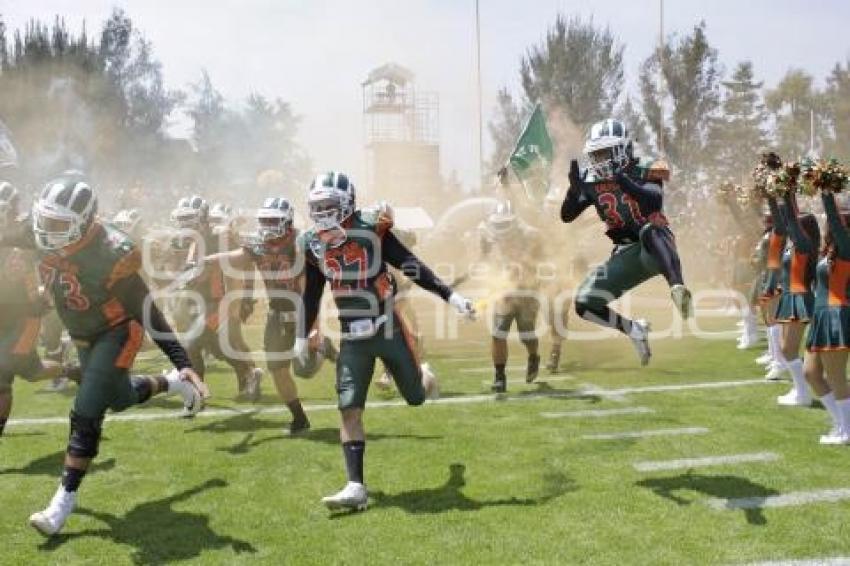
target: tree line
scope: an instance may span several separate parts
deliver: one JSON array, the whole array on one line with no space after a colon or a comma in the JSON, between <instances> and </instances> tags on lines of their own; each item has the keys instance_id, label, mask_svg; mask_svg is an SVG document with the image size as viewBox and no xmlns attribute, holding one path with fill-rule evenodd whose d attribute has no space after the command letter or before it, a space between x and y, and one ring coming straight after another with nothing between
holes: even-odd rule
<instances>
[{"instance_id":1,"label":"tree line","mask_svg":"<svg viewBox=\"0 0 850 566\"><path fill-rule=\"evenodd\" d=\"M784 156L804 156L813 149L817 154L850 159L850 61L836 63L822 88L818 88L812 75L802 69L790 69L774 88L765 88L752 61L739 61L728 74L719 62L717 49L711 45L704 21L685 34L673 34L639 66L637 92L627 93L623 57L624 48L609 28L597 26L593 22L559 15L541 43L530 47L522 58L519 70L521 93L516 97L506 88L499 90L495 115L488 125L494 146L488 165L490 175L504 163L531 108L540 101L547 110L555 138L568 148L559 148L575 156L580 150L581 135L558 136L558 130L582 134L595 122L611 116L624 120L644 152L656 155L663 153L674 168L678 188L687 190L729 179L738 181L752 169L754 157L770 146ZM814 148L809 147L812 117L814 121Z\"/></svg>"}]
</instances>

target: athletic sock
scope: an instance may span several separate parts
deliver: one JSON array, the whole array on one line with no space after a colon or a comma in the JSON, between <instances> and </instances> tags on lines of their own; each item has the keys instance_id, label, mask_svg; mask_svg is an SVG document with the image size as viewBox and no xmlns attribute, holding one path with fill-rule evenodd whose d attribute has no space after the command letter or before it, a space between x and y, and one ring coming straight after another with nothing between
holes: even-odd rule
<instances>
[{"instance_id":1,"label":"athletic sock","mask_svg":"<svg viewBox=\"0 0 850 566\"><path fill-rule=\"evenodd\" d=\"M293 416L294 421L299 422L307 421L307 417L303 409L300 399L295 399L287 403L286 404Z\"/></svg>"},{"instance_id":2,"label":"athletic sock","mask_svg":"<svg viewBox=\"0 0 850 566\"><path fill-rule=\"evenodd\" d=\"M772 362L775 358L774 340L772 336L773 329L775 325L770 325L766 327L767 341L767 348L768 354Z\"/></svg>"},{"instance_id":3,"label":"athletic sock","mask_svg":"<svg viewBox=\"0 0 850 566\"><path fill-rule=\"evenodd\" d=\"M348 481L363 484L364 466L365 441L347 441L342 444L346 467Z\"/></svg>"},{"instance_id":4,"label":"athletic sock","mask_svg":"<svg viewBox=\"0 0 850 566\"><path fill-rule=\"evenodd\" d=\"M808 387L803 372L803 363L800 357L787 362L787 366L791 374L797 395L801 397L808 395Z\"/></svg>"},{"instance_id":5,"label":"athletic sock","mask_svg":"<svg viewBox=\"0 0 850 566\"><path fill-rule=\"evenodd\" d=\"M820 401L827 411L835 427L840 427L840 417L839 408L833 392L831 391L828 393L820 397Z\"/></svg>"},{"instance_id":6,"label":"athletic sock","mask_svg":"<svg viewBox=\"0 0 850 566\"><path fill-rule=\"evenodd\" d=\"M505 374L506 364L494 364L496 377L503 378L505 377Z\"/></svg>"},{"instance_id":7,"label":"athletic sock","mask_svg":"<svg viewBox=\"0 0 850 566\"><path fill-rule=\"evenodd\" d=\"M775 361L784 367L787 366L788 362L785 358L781 346L781 336L782 330L781 325L776 324L771 327L771 338L773 341L773 356Z\"/></svg>"},{"instance_id":8,"label":"athletic sock","mask_svg":"<svg viewBox=\"0 0 850 566\"><path fill-rule=\"evenodd\" d=\"M63 472L61 479L61 484L64 488L66 492L72 493L77 491L87 471L65 466Z\"/></svg>"},{"instance_id":9,"label":"athletic sock","mask_svg":"<svg viewBox=\"0 0 850 566\"><path fill-rule=\"evenodd\" d=\"M842 433L850 433L850 398L835 401L838 408L839 420L839 427Z\"/></svg>"}]
</instances>

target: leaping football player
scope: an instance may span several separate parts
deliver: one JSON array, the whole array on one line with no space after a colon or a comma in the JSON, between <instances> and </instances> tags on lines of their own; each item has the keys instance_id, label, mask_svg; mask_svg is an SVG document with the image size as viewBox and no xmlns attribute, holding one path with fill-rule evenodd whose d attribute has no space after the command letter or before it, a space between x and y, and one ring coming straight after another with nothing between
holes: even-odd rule
<instances>
[{"instance_id":1,"label":"leaping football player","mask_svg":"<svg viewBox=\"0 0 850 566\"><path fill-rule=\"evenodd\" d=\"M648 364L651 354L648 340L650 327L646 320L631 320L610 309L608 304L636 286L659 274L663 275L670 286L672 299L683 319L691 315L691 295L684 283L680 261L673 234L663 213L662 185L669 177L669 169L662 160L643 164L633 154L633 145L625 125L620 121L609 119L593 125L584 148L589 167L580 173L577 160L571 160L569 175L570 185L561 209L561 217L564 222L572 222L590 206L594 206L599 217L607 226L606 234L615 245L611 258L591 271L579 288L575 301L577 314L586 320L618 330L630 338L643 365Z\"/></svg>"},{"instance_id":2,"label":"leaping football player","mask_svg":"<svg viewBox=\"0 0 850 566\"><path fill-rule=\"evenodd\" d=\"M435 275L432 270L404 246L392 232L393 220L386 207L357 210L354 186L345 173L329 172L317 176L310 186L308 194L309 217L315 224L300 237L299 244L305 255L304 323L299 325L294 353L300 357L306 349L307 333L317 319L325 283L330 283L341 326L341 343L336 368L336 384L341 421L340 434L348 481L342 490L321 500L330 509L365 509L368 497L364 481L365 434L362 417L376 361L380 359L391 374L401 395L409 405L421 405L436 384L434 380L424 380L411 335L394 308L395 284L387 269L388 264L398 269L419 286L448 302L464 315L473 316L474 310L470 301L455 292Z\"/></svg>"}]
</instances>

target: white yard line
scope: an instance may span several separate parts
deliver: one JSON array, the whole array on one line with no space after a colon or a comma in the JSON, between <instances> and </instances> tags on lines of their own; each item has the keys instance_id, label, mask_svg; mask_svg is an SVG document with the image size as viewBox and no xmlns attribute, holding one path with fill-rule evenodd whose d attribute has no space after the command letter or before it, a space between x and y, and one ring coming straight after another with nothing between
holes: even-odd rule
<instances>
[{"instance_id":1,"label":"white yard line","mask_svg":"<svg viewBox=\"0 0 850 566\"><path fill-rule=\"evenodd\" d=\"M575 379L575 376L565 375L558 375L560 376L539 377L534 381L530 383L527 383L524 378L512 379L507 379L507 384L514 384L534 386L551 382L557 382L570 381ZM481 385L492 385L492 380L482 380Z\"/></svg>"},{"instance_id":2,"label":"white yard line","mask_svg":"<svg viewBox=\"0 0 850 566\"><path fill-rule=\"evenodd\" d=\"M462 404L489 403L497 400L520 401L528 401L551 398L581 398L591 394L603 397L616 397L626 393L635 393L689 390L696 389L710 389L768 383L761 379L731 382L711 382L680 385L660 385L611 390L598 389L591 391L540 391L517 396L501 396L492 394L470 395L444 398L428 404ZM230 416L238 414L273 414L285 412L284 407L275 407L259 409L237 407L226 409L209 409L199 414L201 418L207 417ZM108 415L106 421L146 421L168 419L175 419L177 410L169 412L144 412L124 414ZM46 425L53 424L67 424L67 417L45 417L41 418L30 418L10 419L6 426ZM398 407L407 405L403 400L395 401L378 401L368 403L369 408ZM336 404L305 405L305 411L337 410Z\"/></svg>"},{"instance_id":3,"label":"white yard line","mask_svg":"<svg viewBox=\"0 0 850 566\"><path fill-rule=\"evenodd\" d=\"M737 509L774 508L780 507L797 506L815 503L827 502L832 503L850 499L850 488L838 488L836 489L829 489L793 492L784 494L759 497L731 499L713 498L706 501L709 506L716 510Z\"/></svg>"},{"instance_id":4,"label":"white yard line","mask_svg":"<svg viewBox=\"0 0 850 566\"><path fill-rule=\"evenodd\" d=\"M723 465L736 464L755 462L769 462L781 459L781 455L771 452L762 452L758 453L751 453L714 456L658 461L651 461L637 462L633 464L634 469L641 472L646 472L663 471Z\"/></svg>"},{"instance_id":5,"label":"white yard line","mask_svg":"<svg viewBox=\"0 0 850 566\"><path fill-rule=\"evenodd\" d=\"M767 561L747 564L747 566L850 566L850 557L828 557L824 558L798 559Z\"/></svg>"},{"instance_id":6,"label":"white yard line","mask_svg":"<svg viewBox=\"0 0 850 566\"><path fill-rule=\"evenodd\" d=\"M613 440L642 438L662 436L692 435L709 433L709 429L702 427L685 427L681 428L659 429L636 431L630 431L614 433L607 433L583 435L582 438L588 440Z\"/></svg>"},{"instance_id":7,"label":"white yard line","mask_svg":"<svg viewBox=\"0 0 850 566\"><path fill-rule=\"evenodd\" d=\"M604 418L602 417L635 414L647 414L656 412L652 409L647 407L624 407L626 408L608 409L586 410L559 412L541 412L539 415L545 418L593 417Z\"/></svg>"}]
</instances>

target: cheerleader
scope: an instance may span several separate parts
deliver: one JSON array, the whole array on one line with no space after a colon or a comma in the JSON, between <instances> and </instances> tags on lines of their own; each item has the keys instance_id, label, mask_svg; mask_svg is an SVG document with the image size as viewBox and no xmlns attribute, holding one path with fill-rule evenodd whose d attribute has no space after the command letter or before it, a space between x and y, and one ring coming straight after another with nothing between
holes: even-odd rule
<instances>
[{"instance_id":1,"label":"cheerleader","mask_svg":"<svg viewBox=\"0 0 850 566\"><path fill-rule=\"evenodd\" d=\"M819 439L821 444L850 444L850 396L846 376L846 369L850 347L850 238L847 228L847 215L839 214L834 195L829 189L823 189L821 195L827 219L827 229L824 248L816 269L815 302L806 345L805 376L812 389L828 412L832 421L831 431Z\"/></svg>"},{"instance_id":2,"label":"cheerleader","mask_svg":"<svg viewBox=\"0 0 850 566\"><path fill-rule=\"evenodd\" d=\"M783 197L784 206L779 207L774 197L768 198L775 221L774 226L779 226L779 218L781 214L789 239L782 257L781 282L782 291L777 305L775 318L782 328L781 354L785 362L785 367L791 375L793 386L790 392L777 398L777 404L787 406L810 406L812 401L803 372L803 362L799 355L799 351L806 325L810 322L814 306L814 295L813 288L818 251L820 246L820 233L816 217L809 213L800 216L793 190L788 190Z\"/></svg>"}]
</instances>

